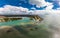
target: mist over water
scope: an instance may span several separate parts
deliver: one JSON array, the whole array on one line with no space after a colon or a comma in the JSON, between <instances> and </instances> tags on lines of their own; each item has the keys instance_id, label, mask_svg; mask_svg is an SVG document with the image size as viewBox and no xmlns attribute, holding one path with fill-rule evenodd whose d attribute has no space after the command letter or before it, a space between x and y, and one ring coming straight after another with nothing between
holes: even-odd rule
<instances>
[{"instance_id":1,"label":"mist over water","mask_svg":"<svg viewBox=\"0 0 60 38\"><path fill-rule=\"evenodd\" d=\"M50 13L47 15L42 15L44 16L43 19L43 21L39 24L43 24L48 27L48 31L51 31L52 33L52 38L60 38L60 15L56 13ZM51 37L50 36L50 38L51 38Z\"/></svg>"}]
</instances>

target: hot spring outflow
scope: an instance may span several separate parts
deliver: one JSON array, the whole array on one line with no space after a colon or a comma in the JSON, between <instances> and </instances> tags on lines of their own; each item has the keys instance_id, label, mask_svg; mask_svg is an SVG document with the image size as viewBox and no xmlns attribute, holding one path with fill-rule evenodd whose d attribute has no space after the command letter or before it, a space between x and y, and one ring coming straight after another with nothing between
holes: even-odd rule
<instances>
[{"instance_id":1,"label":"hot spring outflow","mask_svg":"<svg viewBox=\"0 0 60 38\"><path fill-rule=\"evenodd\" d=\"M42 20L43 22L43 18L39 17L41 16L35 15L0 15L0 38L51 38L51 34L53 34L47 30L49 29L43 24L39 24L41 23Z\"/></svg>"}]
</instances>

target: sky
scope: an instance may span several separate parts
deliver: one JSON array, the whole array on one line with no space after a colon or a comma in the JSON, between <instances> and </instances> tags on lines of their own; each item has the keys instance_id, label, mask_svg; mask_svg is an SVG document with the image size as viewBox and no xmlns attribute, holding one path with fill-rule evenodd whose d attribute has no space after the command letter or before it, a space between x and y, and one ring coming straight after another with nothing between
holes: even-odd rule
<instances>
[{"instance_id":1,"label":"sky","mask_svg":"<svg viewBox=\"0 0 60 38\"><path fill-rule=\"evenodd\" d=\"M41 10L47 7L46 6L43 7L36 7L36 5L33 5L28 2L31 2L32 0L0 0L0 7L6 6L5 5L19 6L18 7L21 6L25 8L31 9L33 7L39 10ZM45 0L46 2L53 3L54 6L53 6L53 9L56 9L60 7L59 0ZM36 4L37 4L37 3L39 0L37 1L35 0ZM33 1L34 2L34 0ZM41 0L40 0L41 1Z\"/></svg>"},{"instance_id":2,"label":"sky","mask_svg":"<svg viewBox=\"0 0 60 38\"><path fill-rule=\"evenodd\" d=\"M26 14L24 13L29 14L40 14L38 13L42 14L40 13L42 12L45 11L43 12L48 12L49 14L49 11L53 12L58 12L59 14L60 10L60 0L0 0L0 15L5 14L9 14L7 15L12 14L20 14L18 13ZM41 11L41 12L39 12L37 13L37 11ZM47 10L48 10L48 11L47 11ZM35 13L34 13L34 12L35 12Z\"/></svg>"}]
</instances>

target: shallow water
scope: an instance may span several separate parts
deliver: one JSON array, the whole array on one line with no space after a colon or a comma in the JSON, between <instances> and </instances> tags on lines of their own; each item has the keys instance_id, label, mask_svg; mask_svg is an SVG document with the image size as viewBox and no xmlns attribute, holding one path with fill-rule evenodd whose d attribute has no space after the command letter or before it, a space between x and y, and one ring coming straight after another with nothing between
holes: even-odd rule
<instances>
[{"instance_id":1,"label":"shallow water","mask_svg":"<svg viewBox=\"0 0 60 38\"><path fill-rule=\"evenodd\" d=\"M18 25L30 23L35 23L33 22L35 21L31 20L25 18L21 20L10 21L6 22L0 22L0 26L9 26Z\"/></svg>"}]
</instances>

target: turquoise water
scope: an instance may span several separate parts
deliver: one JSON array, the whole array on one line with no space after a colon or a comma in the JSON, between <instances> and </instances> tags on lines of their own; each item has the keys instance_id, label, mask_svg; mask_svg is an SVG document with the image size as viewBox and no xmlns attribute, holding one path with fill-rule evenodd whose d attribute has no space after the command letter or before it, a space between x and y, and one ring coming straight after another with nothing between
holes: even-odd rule
<instances>
[{"instance_id":1,"label":"turquoise water","mask_svg":"<svg viewBox=\"0 0 60 38\"><path fill-rule=\"evenodd\" d=\"M6 22L0 22L0 26L12 26L17 25L21 25L21 23L25 23L25 24L29 22L33 22L35 21L28 19L30 18L25 18L21 20L10 21Z\"/></svg>"}]
</instances>

